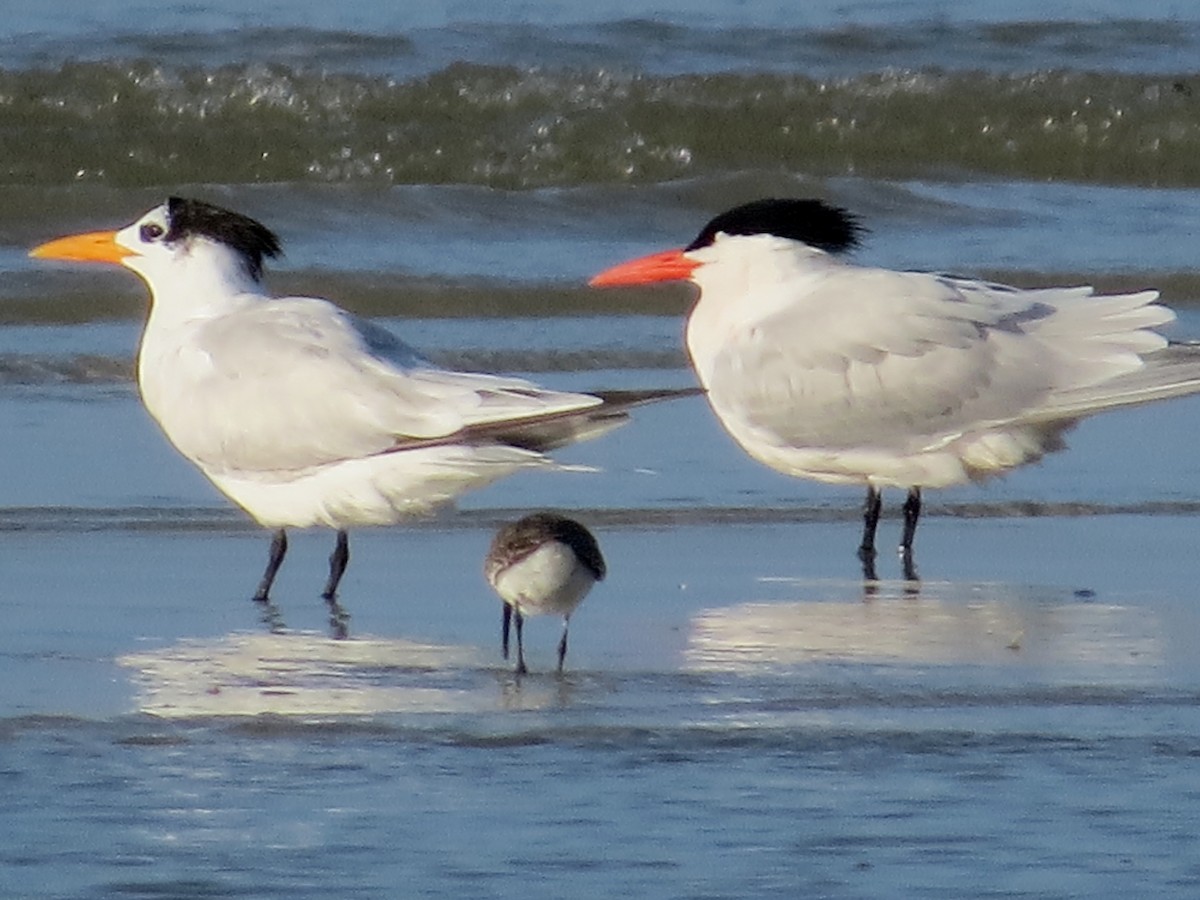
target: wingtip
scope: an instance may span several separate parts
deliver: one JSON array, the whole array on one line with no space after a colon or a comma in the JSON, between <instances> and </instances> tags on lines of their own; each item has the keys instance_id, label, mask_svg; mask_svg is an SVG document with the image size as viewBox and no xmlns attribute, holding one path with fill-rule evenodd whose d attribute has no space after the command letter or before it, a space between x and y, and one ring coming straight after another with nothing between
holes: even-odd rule
<instances>
[{"instance_id":1,"label":"wingtip","mask_svg":"<svg viewBox=\"0 0 1200 900\"><path fill-rule=\"evenodd\" d=\"M697 386L685 388L663 388L616 390L604 390L590 392L602 400L607 408L614 410L622 410L652 403L706 394L705 388Z\"/></svg>"}]
</instances>

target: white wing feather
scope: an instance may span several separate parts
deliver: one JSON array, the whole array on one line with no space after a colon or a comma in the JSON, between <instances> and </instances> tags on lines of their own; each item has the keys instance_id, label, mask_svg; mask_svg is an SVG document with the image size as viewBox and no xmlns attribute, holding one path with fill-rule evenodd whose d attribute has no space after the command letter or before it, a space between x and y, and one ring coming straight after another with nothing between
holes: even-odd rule
<instances>
[{"instance_id":1,"label":"white wing feather","mask_svg":"<svg viewBox=\"0 0 1200 900\"><path fill-rule=\"evenodd\" d=\"M382 328L356 318L325 301L308 298L264 299L194 326L186 340L177 341L174 357L142 370L157 383L143 385L149 406L179 450L210 471L262 471L301 469L385 451L402 439L445 437L467 426L594 406L602 401L590 395L548 391L522 379L448 371L433 365Z\"/></svg>"},{"instance_id":2,"label":"white wing feather","mask_svg":"<svg viewBox=\"0 0 1200 900\"><path fill-rule=\"evenodd\" d=\"M1173 319L1171 311L1153 304L1156 292L1093 298L1090 287L1025 291L944 276L845 267L807 284L807 292L790 303L775 303L776 312L729 336L709 367L710 398L721 417L740 419L740 428L771 443L833 451L870 449L900 454L922 452L983 428L1040 417L1063 393L1090 389L1100 404L1105 382L1141 368L1139 355L1164 347L1167 341L1151 329Z\"/></svg>"}]
</instances>

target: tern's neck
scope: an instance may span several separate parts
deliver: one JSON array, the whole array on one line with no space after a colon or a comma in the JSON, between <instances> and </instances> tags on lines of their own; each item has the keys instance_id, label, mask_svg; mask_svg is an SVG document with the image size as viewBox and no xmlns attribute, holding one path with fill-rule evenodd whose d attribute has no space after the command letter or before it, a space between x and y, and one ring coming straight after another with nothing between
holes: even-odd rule
<instances>
[{"instance_id":1,"label":"tern's neck","mask_svg":"<svg viewBox=\"0 0 1200 900\"><path fill-rule=\"evenodd\" d=\"M186 387L209 372L212 364L202 336L207 326L222 318L263 300L262 286L243 266L216 264L211 260L175 261L166 273L137 270L149 286L152 297L150 312L140 340L138 355L138 380L144 403L160 424L174 410L186 407Z\"/></svg>"},{"instance_id":2,"label":"tern's neck","mask_svg":"<svg viewBox=\"0 0 1200 900\"><path fill-rule=\"evenodd\" d=\"M746 253L728 255L696 268L692 278L701 291L688 320L686 338L690 357L703 384L709 386L709 375L718 357L730 343L749 339L754 329L764 320L803 301L808 292L834 269L844 264L824 251L793 245L782 247L750 245Z\"/></svg>"},{"instance_id":3,"label":"tern's neck","mask_svg":"<svg viewBox=\"0 0 1200 900\"><path fill-rule=\"evenodd\" d=\"M210 259L178 260L164 278L157 273L140 273L149 286L152 296L152 304L148 327L162 328L198 320L206 320L225 315L260 299L264 293L262 285L237 260Z\"/></svg>"}]
</instances>

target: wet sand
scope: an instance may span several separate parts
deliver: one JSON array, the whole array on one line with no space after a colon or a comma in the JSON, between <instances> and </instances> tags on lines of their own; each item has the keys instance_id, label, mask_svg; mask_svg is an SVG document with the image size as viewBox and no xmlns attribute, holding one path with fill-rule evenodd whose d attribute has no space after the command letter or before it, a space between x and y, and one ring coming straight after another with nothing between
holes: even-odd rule
<instances>
[{"instance_id":1,"label":"wet sand","mask_svg":"<svg viewBox=\"0 0 1200 900\"><path fill-rule=\"evenodd\" d=\"M568 670L589 677L672 676L697 671L804 674L808 666L838 662L942 686L941 668L978 679L1053 684L1124 684L1195 691L1200 670L1191 643L1200 615L1193 598L1195 523L1193 516L1132 515L970 519L933 515L923 524L920 569L933 575L918 584L897 580L899 565L887 555L880 560L881 583L865 585L855 574L852 522L596 526L613 573L573 618ZM197 531L141 528L63 533L7 532L0 539L6 582L6 622L0 704L6 715L118 716L138 710L175 715L261 713L335 715L420 709L399 690L456 671L475 695L465 709L502 709L505 700L492 682L509 668L499 654L500 605L480 576L479 564L491 535L490 515L463 513L445 524L360 532L341 598L350 648L335 646L329 609L318 597L330 540L318 533L297 535L271 610L247 600L266 548L266 537L242 528ZM269 661L282 652L300 691L310 676L342 691L342 700L306 703L268 685L245 707L245 697L225 708L215 693L254 684L255 670L194 679L184 663L190 655L200 668L227 652ZM559 623L542 617L527 624L527 645L532 669L550 670ZM194 709L163 710L162 692L193 693ZM347 654L343 665L326 672L327 654ZM354 696L395 690L391 700Z\"/></svg>"}]
</instances>

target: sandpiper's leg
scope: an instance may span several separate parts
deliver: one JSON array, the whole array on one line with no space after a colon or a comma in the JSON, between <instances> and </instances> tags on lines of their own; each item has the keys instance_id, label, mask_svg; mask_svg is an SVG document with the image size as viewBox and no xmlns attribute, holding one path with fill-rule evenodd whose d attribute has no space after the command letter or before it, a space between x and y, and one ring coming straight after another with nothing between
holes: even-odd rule
<instances>
[{"instance_id":1,"label":"sandpiper's leg","mask_svg":"<svg viewBox=\"0 0 1200 900\"><path fill-rule=\"evenodd\" d=\"M567 650L569 619L569 615L564 618L562 634L558 646L558 658L557 671L561 674L563 670L565 657Z\"/></svg>"},{"instance_id":2,"label":"sandpiper's leg","mask_svg":"<svg viewBox=\"0 0 1200 900\"><path fill-rule=\"evenodd\" d=\"M502 623L502 652L503 658L507 660L509 657L509 645L510 627L513 611L513 607L507 602L503 604Z\"/></svg>"},{"instance_id":3,"label":"sandpiper's leg","mask_svg":"<svg viewBox=\"0 0 1200 900\"><path fill-rule=\"evenodd\" d=\"M523 625L524 619L518 608L514 612L515 626L517 642L517 656L518 658L516 670L516 674L527 674L528 670L525 661L523 653Z\"/></svg>"}]
</instances>

